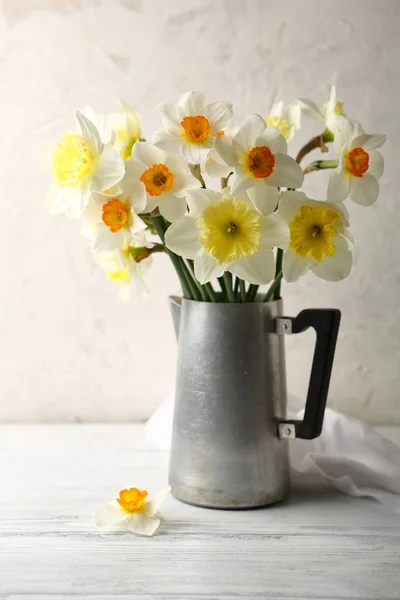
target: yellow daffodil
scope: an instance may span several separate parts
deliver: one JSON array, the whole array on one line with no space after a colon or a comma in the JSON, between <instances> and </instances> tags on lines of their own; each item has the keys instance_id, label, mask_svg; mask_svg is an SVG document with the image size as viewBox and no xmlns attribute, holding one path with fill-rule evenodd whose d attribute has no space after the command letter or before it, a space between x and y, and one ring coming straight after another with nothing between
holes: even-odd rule
<instances>
[{"instance_id":1,"label":"yellow daffodil","mask_svg":"<svg viewBox=\"0 0 400 600\"><path fill-rule=\"evenodd\" d=\"M255 210L246 193L242 192L236 195L229 195L226 188L223 194L209 190L189 190L187 197L190 213L171 225L166 232L166 246L177 254L186 258L194 259L194 269L197 280L202 284L206 283L228 271L251 283L264 285L273 279L275 270L272 247L287 243L289 236L288 226L277 215L263 216Z\"/></svg>"},{"instance_id":2,"label":"yellow daffodil","mask_svg":"<svg viewBox=\"0 0 400 600\"><path fill-rule=\"evenodd\" d=\"M124 162L110 144L104 144L97 129L89 119L77 111L76 115L80 128L80 133L66 133L54 148L51 159L51 171L54 182L48 196L48 207L51 214L65 213L72 218L79 218L87 205L90 194L94 191L102 191L118 183L122 178L125 172Z\"/></svg>"},{"instance_id":3,"label":"yellow daffodil","mask_svg":"<svg viewBox=\"0 0 400 600\"><path fill-rule=\"evenodd\" d=\"M155 494L150 501L147 500L148 492L137 488L124 489L120 491L118 496L115 500L100 507L95 514L95 523L98 528L119 531L126 530L138 535L149 536L153 536L160 524L161 518L158 511L170 491L170 486Z\"/></svg>"},{"instance_id":4,"label":"yellow daffodil","mask_svg":"<svg viewBox=\"0 0 400 600\"><path fill-rule=\"evenodd\" d=\"M351 236L348 230L348 214L342 203L334 204L310 199L303 192L289 191L280 194L277 214L289 225L290 235L289 242L285 249L283 260L283 276L287 282L294 282L310 270L317 276L328 281L340 281L349 275L352 265L353 256L352 251L353 244Z\"/></svg>"}]
</instances>

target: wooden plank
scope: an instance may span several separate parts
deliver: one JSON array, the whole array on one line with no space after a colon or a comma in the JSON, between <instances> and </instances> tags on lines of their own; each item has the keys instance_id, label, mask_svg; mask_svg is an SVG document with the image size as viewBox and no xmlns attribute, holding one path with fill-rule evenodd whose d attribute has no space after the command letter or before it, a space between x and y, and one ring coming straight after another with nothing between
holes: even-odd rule
<instances>
[{"instance_id":1,"label":"wooden plank","mask_svg":"<svg viewBox=\"0 0 400 600\"><path fill-rule=\"evenodd\" d=\"M144 439L140 426L130 425L0 426L0 600L98 599L104 600L132 598L166 600L187 598L191 600L251 598L334 600L369 598L384 600L399 598L400 564L400 517L387 512L372 501L349 498L326 488L309 483L293 493L288 501L274 507L253 511L216 511L187 506L169 497L163 508L164 520L158 536L148 539L126 533L101 533L93 526L93 513L100 504L109 500L122 487L134 485L155 490L166 484L168 458L165 453L152 449Z\"/></svg>"}]
</instances>

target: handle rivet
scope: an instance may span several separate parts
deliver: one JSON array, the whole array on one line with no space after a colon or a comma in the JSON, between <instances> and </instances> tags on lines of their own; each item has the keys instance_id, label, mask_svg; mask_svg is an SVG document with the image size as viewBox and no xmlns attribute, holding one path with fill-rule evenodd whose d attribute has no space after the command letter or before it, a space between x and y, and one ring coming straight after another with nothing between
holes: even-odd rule
<instances>
[{"instance_id":1,"label":"handle rivet","mask_svg":"<svg viewBox=\"0 0 400 600\"><path fill-rule=\"evenodd\" d=\"M281 325L283 331L287 331L288 327L286 323L283 323L282 326Z\"/></svg>"}]
</instances>

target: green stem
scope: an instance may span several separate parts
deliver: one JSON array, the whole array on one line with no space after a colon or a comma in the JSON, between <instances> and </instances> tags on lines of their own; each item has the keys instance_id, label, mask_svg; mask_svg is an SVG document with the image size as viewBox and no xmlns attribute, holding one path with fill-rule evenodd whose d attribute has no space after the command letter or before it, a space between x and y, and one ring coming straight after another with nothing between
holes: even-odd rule
<instances>
[{"instance_id":1,"label":"green stem","mask_svg":"<svg viewBox=\"0 0 400 600\"><path fill-rule=\"evenodd\" d=\"M240 279L237 277L235 277L234 292L236 302L237 301L239 300L239 295Z\"/></svg>"},{"instance_id":2,"label":"green stem","mask_svg":"<svg viewBox=\"0 0 400 600\"><path fill-rule=\"evenodd\" d=\"M184 261L174 253L167 248L165 244L165 236L166 226L165 222L163 218L159 216L150 216L153 226L157 233L164 247L166 252L171 260L179 279L184 297L189 299L193 299L193 298L190 286L188 285L186 276L182 267Z\"/></svg>"},{"instance_id":3,"label":"green stem","mask_svg":"<svg viewBox=\"0 0 400 600\"><path fill-rule=\"evenodd\" d=\"M225 283L223 278L222 276L218 278L218 282L220 286L222 293L224 297L223 299L226 303L227 299L227 292Z\"/></svg>"},{"instance_id":4,"label":"green stem","mask_svg":"<svg viewBox=\"0 0 400 600\"><path fill-rule=\"evenodd\" d=\"M214 291L213 287L211 283L206 283L203 287L206 289L209 296L212 302L217 302L217 298Z\"/></svg>"},{"instance_id":5,"label":"green stem","mask_svg":"<svg viewBox=\"0 0 400 600\"><path fill-rule=\"evenodd\" d=\"M306 174L315 171L325 169L334 169L338 167L338 160L317 160L319 161L315 161L309 165L304 169L304 174Z\"/></svg>"},{"instance_id":6,"label":"green stem","mask_svg":"<svg viewBox=\"0 0 400 600\"><path fill-rule=\"evenodd\" d=\"M276 261L275 280L279 278L279 276L282 272L283 254L283 250L279 248L278 247L276 257ZM274 289L274 294L273 299L276 300L280 298L281 288L281 278L280 278L277 285L276 289ZM267 294L268 296L268 291Z\"/></svg>"},{"instance_id":7,"label":"green stem","mask_svg":"<svg viewBox=\"0 0 400 600\"><path fill-rule=\"evenodd\" d=\"M257 294L259 287L259 285L251 284L250 283L246 296L246 302L253 302Z\"/></svg>"},{"instance_id":8,"label":"green stem","mask_svg":"<svg viewBox=\"0 0 400 600\"><path fill-rule=\"evenodd\" d=\"M193 278L190 273L190 271L183 259L181 259L182 263L182 270L185 278L190 289L194 300L198 301L207 299L201 292L198 284Z\"/></svg>"},{"instance_id":9,"label":"green stem","mask_svg":"<svg viewBox=\"0 0 400 600\"><path fill-rule=\"evenodd\" d=\"M227 296L229 302L236 302L236 299L233 291L232 284L232 275L230 272L226 271L223 276L224 281L225 283Z\"/></svg>"},{"instance_id":10,"label":"green stem","mask_svg":"<svg viewBox=\"0 0 400 600\"><path fill-rule=\"evenodd\" d=\"M280 287L282 276L282 272L280 272L271 285L266 294L263 301L268 302L272 296L274 300L279 299L280 295L276 296L276 292Z\"/></svg>"},{"instance_id":11,"label":"green stem","mask_svg":"<svg viewBox=\"0 0 400 600\"><path fill-rule=\"evenodd\" d=\"M242 279L240 279L240 293L241 301L244 302L246 301L246 285L244 280Z\"/></svg>"}]
</instances>

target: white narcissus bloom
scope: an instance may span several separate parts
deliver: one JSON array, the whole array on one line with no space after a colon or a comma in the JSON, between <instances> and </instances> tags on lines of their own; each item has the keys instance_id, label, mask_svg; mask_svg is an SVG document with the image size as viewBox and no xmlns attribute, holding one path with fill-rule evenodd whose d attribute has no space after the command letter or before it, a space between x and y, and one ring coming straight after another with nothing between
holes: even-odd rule
<instances>
[{"instance_id":1,"label":"white narcissus bloom","mask_svg":"<svg viewBox=\"0 0 400 600\"><path fill-rule=\"evenodd\" d=\"M227 187L223 193L202 189L188 191L187 198L190 210L190 214L172 224L167 230L165 238L167 247L177 254L186 258L194 259L194 269L197 280L203 285L227 271L253 284L265 284L273 279L275 271L274 257L272 247L287 243L289 235L288 227L278 216L272 215L265 217L255 210L244 192L234 195L228 195Z\"/></svg>"},{"instance_id":2,"label":"white narcissus bloom","mask_svg":"<svg viewBox=\"0 0 400 600\"><path fill-rule=\"evenodd\" d=\"M273 105L268 116L264 118L266 124L277 128L286 141L290 141L292 139L296 132L300 130L301 122L300 123L301 112L301 108L299 104L295 102L293 102L286 107L284 107L284 103L281 101Z\"/></svg>"},{"instance_id":3,"label":"white narcissus bloom","mask_svg":"<svg viewBox=\"0 0 400 600\"><path fill-rule=\"evenodd\" d=\"M91 121L78 112L76 114L81 133L66 133L55 147L52 153L51 162L51 170L54 181L48 196L48 209L51 214L65 213L70 217L76 219L80 217L87 204L90 195L93 190L102 191L115 185L123 178L125 171L125 166L123 161L111 144L103 144L98 131Z\"/></svg>"},{"instance_id":4,"label":"white narcissus bloom","mask_svg":"<svg viewBox=\"0 0 400 600\"><path fill-rule=\"evenodd\" d=\"M203 94L196 92L188 92L181 97L177 105L169 103L160 104L158 107L162 117L164 129L158 130L153 136L153 143L163 150L170 152L181 152L189 164L199 164L206 158L209 152L213 147L219 134L229 126L233 118L233 109L232 104L222 101L206 104Z\"/></svg>"},{"instance_id":5,"label":"white narcissus bloom","mask_svg":"<svg viewBox=\"0 0 400 600\"><path fill-rule=\"evenodd\" d=\"M146 199L145 208L146 212L151 212L158 207L160 214L171 222L183 216L188 208L184 196L187 190L201 186L200 182L192 175L187 164L181 156L168 154L148 142L137 142L133 148L132 159L129 163L130 173L136 181L136 185L140 186Z\"/></svg>"},{"instance_id":6,"label":"white narcissus bloom","mask_svg":"<svg viewBox=\"0 0 400 600\"><path fill-rule=\"evenodd\" d=\"M93 259L106 273L108 279L113 282L120 284L119 293L120 298L124 301L129 300L132 288L142 296L146 295L148 291L143 279L144 276L152 264L152 256L149 256L137 262L137 258L141 258L140 254L144 253L147 254L147 249L148 245L143 234L143 239L142 243L134 239L129 244L125 243L120 249L107 252L92 252Z\"/></svg>"},{"instance_id":7,"label":"white narcissus bloom","mask_svg":"<svg viewBox=\"0 0 400 600\"><path fill-rule=\"evenodd\" d=\"M288 191L280 194L277 214L288 224L290 232L290 238L288 246L284 253L283 262L283 276L286 281L293 282L310 270L317 276L328 281L339 281L348 276L351 270L353 257L352 250L353 244L351 236L347 229L349 224L347 211L342 204L331 204L327 202L311 200L303 192Z\"/></svg>"},{"instance_id":8,"label":"white narcissus bloom","mask_svg":"<svg viewBox=\"0 0 400 600\"><path fill-rule=\"evenodd\" d=\"M329 100L320 107L316 103L309 99L303 98L298 98L293 102L301 108L301 114L324 125L329 131L335 133L336 126L338 117L342 117L346 116L343 111L343 102L337 100L335 86L331 86L331 91Z\"/></svg>"},{"instance_id":9,"label":"white narcissus bloom","mask_svg":"<svg viewBox=\"0 0 400 600\"><path fill-rule=\"evenodd\" d=\"M141 137L141 123L139 115L122 99L120 101L122 107L122 111L109 113L104 115L98 115L91 107L87 106L82 110L82 114L94 123L99 131L103 141L112 142L113 146L124 160L130 160L133 146Z\"/></svg>"},{"instance_id":10,"label":"white narcissus bloom","mask_svg":"<svg viewBox=\"0 0 400 600\"><path fill-rule=\"evenodd\" d=\"M87 206L83 213L81 221L84 233L86 232L93 243L93 250L101 252L115 250L121 247L124 243L128 243L137 236L137 234L145 229L146 225L138 214L144 210L146 205L146 193L141 183L136 180L133 162L127 162L124 178L114 189L107 190L108 193L92 192Z\"/></svg>"},{"instance_id":11,"label":"white narcissus bloom","mask_svg":"<svg viewBox=\"0 0 400 600\"><path fill-rule=\"evenodd\" d=\"M279 192L278 187L298 188L302 185L304 178L303 171L293 158L287 155L287 143L276 127L268 126L260 115L252 115L239 129L232 139L221 135L216 142L216 149L226 163L235 169L232 185L232 195L236 194L246 190L253 204L258 211L265 216L272 213L277 205Z\"/></svg>"},{"instance_id":12,"label":"white narcissus bloom","mask_svg":"<svg viewBox=\"0 0 400 600\"><path fill-rule=\"evenodd\" d=\"M376 149L382 146L386 139L384 134L366 135L358 123L342 118L338 123L335 133L334 146L335 151L339 158L339 167L331 176L328 184L327 199L331 202L342 202L348 197L358 205L369 206L375 202L379 194L379 184L378 180L382 175L384 167L383 155Z\"/></svg>"},{"instance_id":13,"label":"white narcissus bloom","mask_svg":"<svg viewBox=\"0 0 400 600\"><path fill-rule=\"evenodd\" d=\"M158 528L161 520L158 512L162 504L170 491L170 486L155 494L151 501L145 501L148 495L147 491L134 488L126 489L119 491L119 497L114 501L100 507L95 514L95 523L98 528L121 531L122 530L127 530L139 535L148 536L152 536Z\"/></svg>"}]
</instances>

